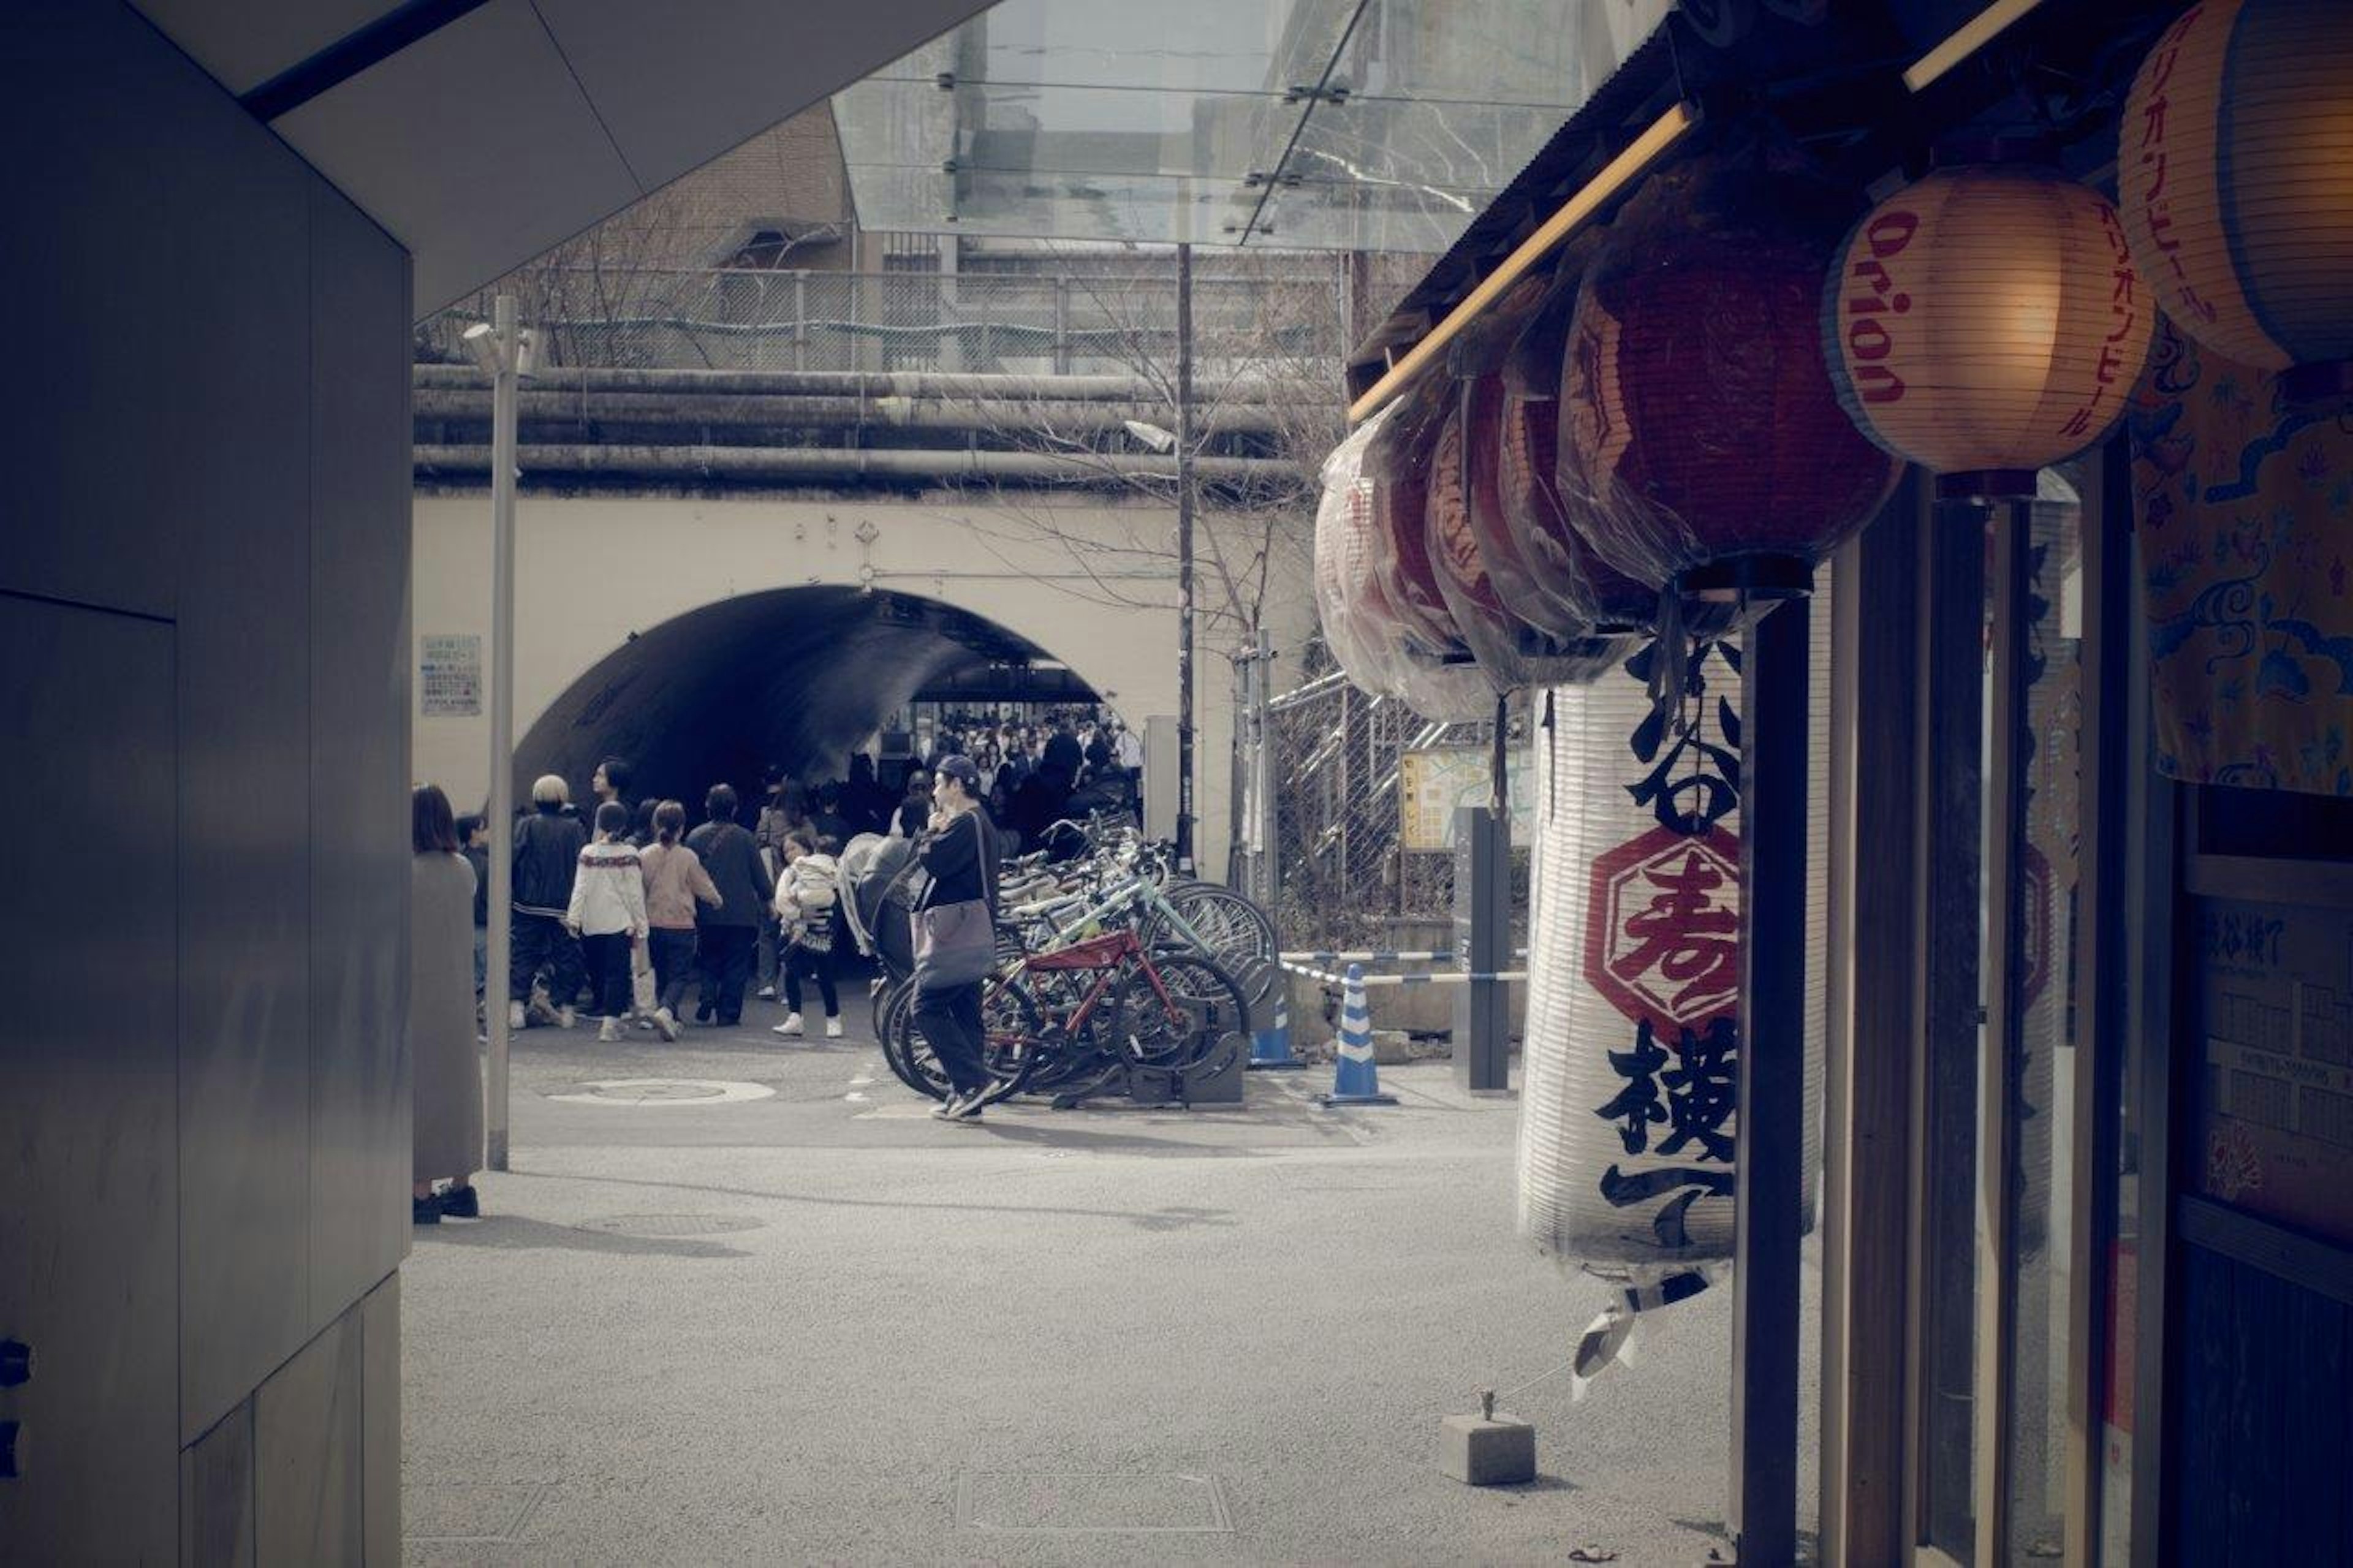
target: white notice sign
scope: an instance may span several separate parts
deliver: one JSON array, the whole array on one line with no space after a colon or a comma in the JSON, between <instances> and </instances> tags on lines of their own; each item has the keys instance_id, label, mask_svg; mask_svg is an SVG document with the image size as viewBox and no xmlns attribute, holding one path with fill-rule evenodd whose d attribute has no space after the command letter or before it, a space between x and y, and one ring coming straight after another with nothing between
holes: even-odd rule
<instances>
[{"instance_id":1,"label":"white notice sign","mask_svg":"<svg viewBox=\"0 0 2353 1568\"><path fill-rule=\"evenodd\" d=\"M423 636L420 639L419 692L421 715L473 717L481 714L482 668L482 637L478 634Z\"/></svg>"}]
</instances>

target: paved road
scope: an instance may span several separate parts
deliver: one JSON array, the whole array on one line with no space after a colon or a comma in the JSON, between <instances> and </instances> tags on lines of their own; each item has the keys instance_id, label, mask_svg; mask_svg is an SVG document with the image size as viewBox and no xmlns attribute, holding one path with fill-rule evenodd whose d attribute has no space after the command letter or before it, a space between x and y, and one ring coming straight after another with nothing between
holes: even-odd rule
<instances>
[{"instance_id":1,"label":"paved road","mask_svg":"<svg viewBox=\"0 0 2353 1568\"><path fill-rule=\"evenodd\" d=\"M406 1523L412 1563L1560 1563L1588 1542L1631 1568L1703 1563L1721 1543L1728 1293L1715 1291L1650 1325L1640 1366L1601 1379L1580 1404L1558 1375L1506 1402L1538 1426L1540 1480L1528 1488L1477 1491L1441 1477L1433 1459L1439 1416L1559 1364L1603 1289L1533 1255L1512 1234L1514 1106L1458 1096L1442 1064L1384 1071L1402 1107L1331 1114L1310 1105L1304 1075L1252 1077L1247 1108L1199 1112L995 1110L981 1129L943 1126L890 1077L853 1007L851 1037L789 1046L760 1028L600 1047L590 1031L528 1033L515 1054L515 1169L480 1180L487 1219L420 1230L404 1277ZM591 1081L649 1077L754 1084L773 1093L733 1102L580 1103L557 1099ZM1814 1427L1802 1433L1810 1492Z\"/></svg>"}]
</instances>

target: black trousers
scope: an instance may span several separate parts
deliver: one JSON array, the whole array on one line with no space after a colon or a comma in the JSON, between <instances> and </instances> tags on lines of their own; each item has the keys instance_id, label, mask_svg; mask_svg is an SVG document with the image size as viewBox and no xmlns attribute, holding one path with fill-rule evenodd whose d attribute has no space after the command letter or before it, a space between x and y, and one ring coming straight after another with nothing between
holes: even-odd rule
<instances>
[{"instance_id":1,"label":"black trousers","mask_svg":"<svg viewBox=\"0 0 2353 1568\"><path fill-rule=\"evenodd\" d=\"M984 1040L982 1018L982 984L976 983L929 989L919 984L913 997L913 1016L955 1089L961 1094L987 1089L991 1081L984 1065Z\"/></svg>"},{"instance_id":2,"label":"black trousers","mask_svg":"<svg viewBox=\"0 0 2353 1568\"><path fill-rule=\"evenodd\" d=\"M547 986L550 1000L557 1006L570 1006L577 995L584 979L584 962L578 945L556 917L517 910L512 913L510 949L510 996L512 1001L528 1001L533 983L543 969L550 972Z\"/></svg>"},{"instance_id":3,"label":"black trousers","mask_svg":"<svg viewBox=\"0 0 2353 1568\"><path fill-rule=\"evenodd\" d=\"M833 975L833 956L830 950L814 950L794 943L787 946L784 959L783 982L789 1012L798 1014L802 1008L802 979L807 976L814 979L824 1005L827 1018L839 1017L839 1005Z\"/></svg>"},{"instance_id":4,"label":"black trousers","mask_svg":"<svg viewBox=\"0 0 2353 1568\"><path fill-rule=\"evenodd\" d=\"M696 935L691 930L653 928L649 934L649 952L656 980L656 1005L677 1016L683 1005L684 996L695 966Z\"/></svg>"},{"instance_id":5,"label":"black trousers","mask_svg":"<svg viewBox=\"0 0 2353 1568\"><path fill-rule=\"evenodd\" d=\"M631 1011L631 938L626 931L618 933L583 935L581 942L594 996L590 1013L608 1018L626 1018Z\"/></svg>"},{"instance_id":6,"label":"black trousers","mask_svg":"<svg viewBox=\"0 0 2353 1568\"><path fill-rule=\"evenodd\" d=\"M698 930L698 953L701 968L700 1006L714 1012L718 1023L731 1026L740 1022L757 932L754 926L703 924Z\"/></svg>"}]
</instances>

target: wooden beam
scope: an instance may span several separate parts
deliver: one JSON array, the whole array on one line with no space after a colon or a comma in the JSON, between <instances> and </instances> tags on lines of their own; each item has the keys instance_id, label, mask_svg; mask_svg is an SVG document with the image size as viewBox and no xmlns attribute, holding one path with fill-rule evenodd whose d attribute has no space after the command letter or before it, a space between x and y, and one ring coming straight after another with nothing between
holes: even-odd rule
<instances>
[{"instance_id":1,"label":"wooden beam","mask_svg":"<svg viewBox=\"0 0 2353 1568\"><path fill-rule=\"evenodd\" d=\"M1350 406L1350 422L1362 422L1400 393L1459 333L1481 317L1501 296L1553 250L1589 222L1609 201L1650 168L1700 121L1698 110L1687 102L1673 104L1550 216Z\"/></svg>"}]
</instances>

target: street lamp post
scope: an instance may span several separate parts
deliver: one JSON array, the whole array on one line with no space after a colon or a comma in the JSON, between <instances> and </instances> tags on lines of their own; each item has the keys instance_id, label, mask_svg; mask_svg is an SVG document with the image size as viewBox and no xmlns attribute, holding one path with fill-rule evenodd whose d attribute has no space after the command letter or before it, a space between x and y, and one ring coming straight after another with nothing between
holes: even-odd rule
<instances>
[{"instance_id":1,"label":"street lamp post","mask_svg":"<svg viewBox=\"0 0 2353 1568\"><path fill-rule=\"evenodd\" d=\"M513 814L513 665L515 511L519 379L528 371L532 343L517 325L515 300L501 294L494 302L492 321L471 326L464 335L469 348L493 377L491 626L490 668L489 875L484 1000L488 1038L486 1158L489 1169L509 1169L511 944Z\"/></svg>"},{"instance_id":2,"label":"street lamp post","mask_svg":"<svg viewBox=\"0 0 2353 1568\"><path fill-rule=\"evenodd\" d=\"M1176 332L1177 336L1176 479L1177 497L1179 623L1178 669L1178 792L1176 846L1176 868L1188 877L1194 871L1195 767L1195 600L1192 370L1192 260L1190 245L1180 243L1176 248Z\"/></svg>"}]
</instances>

